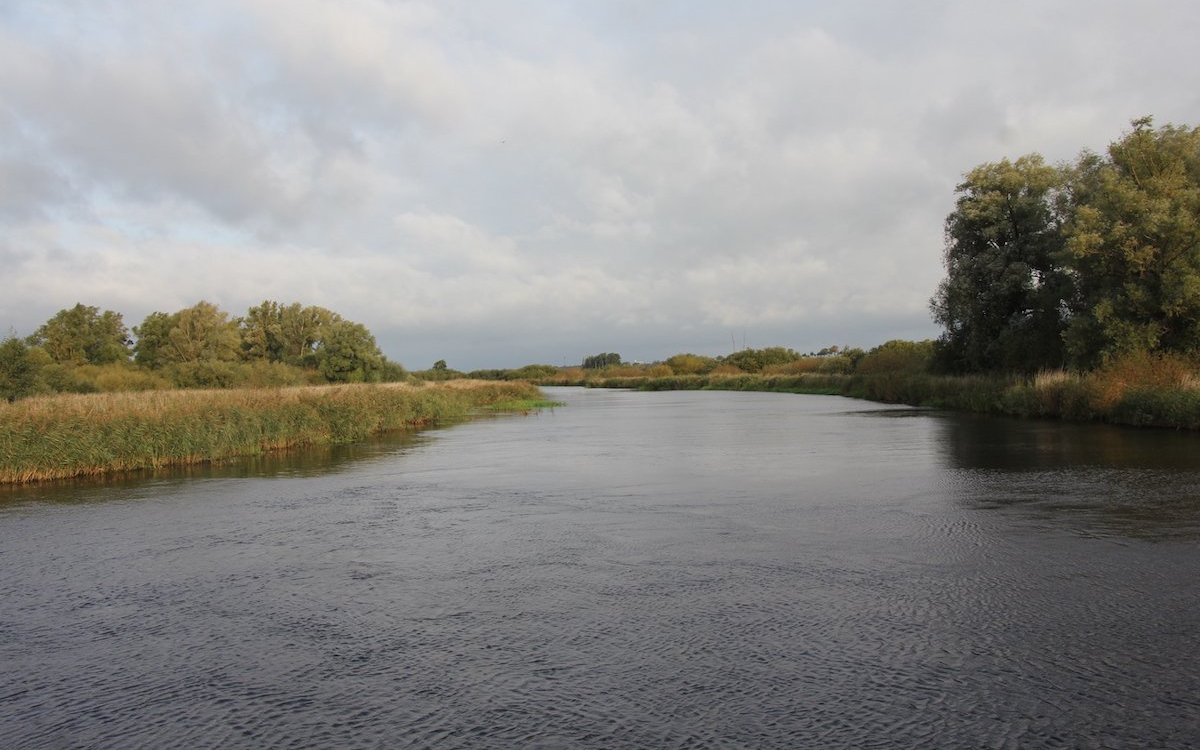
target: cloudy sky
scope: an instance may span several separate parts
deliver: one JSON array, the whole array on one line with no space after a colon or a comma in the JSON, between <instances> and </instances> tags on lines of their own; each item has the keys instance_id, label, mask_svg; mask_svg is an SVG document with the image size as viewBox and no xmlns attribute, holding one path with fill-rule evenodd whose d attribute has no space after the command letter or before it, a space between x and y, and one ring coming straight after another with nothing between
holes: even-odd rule
<instances>
[{"instance_id":1,"label":"cloudy sky","mask_svg":"<svg viewBox=\"0 0 1200 750\"><path fill-rule=\"evenodd\" d=\"M1200 6L1195 0L883 1L559 1L209 0L192 4L151 0L5 0L0 6L0 329L26 335L60 309L79 302L121 312L131 327L153 310L172 312L204 298L237 315L263 299L321 305L368 325L388 356L416 369L443 358L458 369L570 363L602 350L649 362L682 351L722 355L733 347L783 345L802 350L936 336L926 305L941 275L942 224L961 175L976 164L1037 150L1053 161L1072 159L1082 147L1101 151L1142 114L1178 124L1200 124L1200 66L1194 65Z\"/></svg>"}]
</instances>

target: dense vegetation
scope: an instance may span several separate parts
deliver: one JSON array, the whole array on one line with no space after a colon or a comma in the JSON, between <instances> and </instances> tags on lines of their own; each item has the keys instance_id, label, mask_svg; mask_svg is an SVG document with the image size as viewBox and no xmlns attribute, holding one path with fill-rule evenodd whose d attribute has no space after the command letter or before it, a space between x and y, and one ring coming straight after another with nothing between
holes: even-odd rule
<instances>
[{"instance_id":1,"label":"dense vegetation","mask_svg":"<svg viewBox=\"0 0 1200 750\"><path fill-rule=\"evenodd\" d=\"M1176 354L1128 354L1088 371L1046 370L1032 375L998 372L967 374L939 374L935 365L937 342L893 340L867 351L834 347L819 354L796 355L796 359L748 373L729 364L731 360L754 361L763 350L747 350L715 359L686 353L649 365L624 364L595 371L567 367L539 384L654 390L739 390L838 395L884 402L957 409L1005 415L1105 421L1128 425L1200 429L1200 380L1194 360Z\"/></svg>"},{"instance_id":2,"label":"dense vegetation","mask_svg":"<svg viewBox=\"0 0 1200 750\"><path fill-rule=\"evenodd\" d=\"M0 344L0 399L11 401L25 396L57 392L131 391L170 388L259 387L330 383L387 382L406 379L405 369L383 357L372 334L363 326L325 308L265 301L237 319L205 300L173 313L153 312L129 332L120 313L81 304L60 311L24 340L11 335Z\"/></svg>"},{"instance_id":3,"label":"dense vegetation","mask_svg":"<svg viewBox=\"0 0 1200 750\"><path fill-rule=\"evenodd\" d=\"M1200 428L1200 128L1170 126L1153 129L1150 118L1142 118L1103 155L1084 152L1074 163L1050 167L1038 153L981 165L967 173L945 226L947 274L930 303L935 318L945 329L938 341L887 343L868 352L832 347L806 357L784 348L741 351L718 359L683 353L651 366L614 365L562 373L553 382L652 389L707 388L835 393L883 401L942 406L1008 414L1104 420L1127 424Z\"/></svg>"},{"instance_id":4,"label":"dense vegetation","mask_svg":"<svg viewBox=\"0 0 1200 750\"><path fill-rule=\"evenodd\" d=\"M1031 372L1064 367L1083 372L1130 356L1176 355L1195 360L1200 354L1200 128L1165 126L1154 130L1150 118L1142 118L1102 156L1085 151L1075 163L1051 167L1038 154L978 166L958 188L957 205L946 221L946 276L931 303L935 318L946 329L937 346L937 367L946 372Z\"/></svg>"},{"instance_id":5,"label":"dense vegetation","mask_svg":"<svg viewBox=\"0 0 1200 750\"><path fill-rule=\"evenodd\" d=\"M172 314L152 313L129 334L119 314L81 305L59 312L25 340L11 337L0 344L0 398L11 400L36 393L138 390L175 387L275 386L343 382L487 380L655 388L733 388L838 393L882 400L1012 413L1200 428L1200 129L1168 125L1156 129L1143 117L1102 155L1084 152L1074 163L1050 166L1038 153L981 165L966 174L945 224L945 277L931 301L933 317L945 330L937 341L889 341L870 350L833 346L806 355L785 347L745 349L718 358L682 352L655 363L627 363L614 351L585 356L576 368L533 363L521 368L460 372L439 359L430 369L411 373L384 358L367 328L322 308L267 301L235 319L205 301Z\"/></svg>"},{"instance_id":6,"label":"dense vegetation","mask_svg":"<svg viewBox=\"0 0 1200 750\"><path fill-rule=\"evenodd\" d=\"M461 383L440 385L362 384L290 388L158 391L134 393L38 396L0 405L0 484L103 474L113 472L212 462L298 446L354 442L380 432L430 425L463 418L473 409L490 408L524 409L541 398L536 388L526 383Z\"/></svg>"}]
</instances>

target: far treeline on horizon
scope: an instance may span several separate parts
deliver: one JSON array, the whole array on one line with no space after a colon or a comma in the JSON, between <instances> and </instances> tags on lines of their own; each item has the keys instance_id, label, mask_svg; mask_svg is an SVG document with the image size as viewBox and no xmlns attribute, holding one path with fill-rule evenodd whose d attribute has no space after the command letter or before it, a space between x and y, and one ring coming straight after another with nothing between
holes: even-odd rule
<instances>
[{"instance_id":1,"label":"far treeline on horizon","mask_svg":"<svg viewBox=\"0 0 1200 750\"><path fill-rule=\"evenodd\" d=\"M944 329L937 341L889 341L869 351L833 346L804 355L785 347L747 349L716 358L682 352L653 363L629 365L614 351L586 356L575 368L534 363L518 369L459 372L440 359L428 370L411 372L384 356L368 328L325 308L267 300L236 317L205 300L173 313L153 312L130 330L120 313L80 303L59 312L28 336L9 335L0 345L0 398L8 401L43 393L437 380L465 377L488 379L571 380L586 370L615 376L822 372L847 374L892 367L946 375L979 374L1031 375L1048 371L1087 372L1125 361L1168 361L1193 373L1200 364L1200 127L1155 125L1144 116L1102 154L1084 151L1073 163L1049 165L1036 153L979 165L968 172L956 192L956 206L945 221L944 278L931 299L932 318Z\"/></svg>"}]
</instances>

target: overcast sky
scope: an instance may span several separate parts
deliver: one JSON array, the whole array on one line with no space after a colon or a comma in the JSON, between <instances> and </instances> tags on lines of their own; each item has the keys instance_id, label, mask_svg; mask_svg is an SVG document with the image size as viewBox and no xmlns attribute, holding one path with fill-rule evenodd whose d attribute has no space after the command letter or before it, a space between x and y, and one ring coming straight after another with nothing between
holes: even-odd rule
<instances>
[{"instance_id":1,"label":"overcast sky","mask_svg":"<svg viewBox=\"0 0 1200 750\"><path fill-rule=\"evenodd\" d=\"M79 302L121 312L131 328L153 311L173 312L204 298L237 315L264 299L326 306L373 330L387 356L418 370L441 358L457 369L570 363L604 350L647 362L685 351L715 355L743 346L786 345L800 350L937 336L927 305L941 275L942 227L963 172L980 163L1038 150L1051 161L1070 160L1083 148L1102 150L1142 114L1178 124L1200 124L1199 5L1195 0L984 2L553 1L209 0L202 2L5 0L0 6L0 329L26 336L58 310Z\"/></svg>"}]
</instances>

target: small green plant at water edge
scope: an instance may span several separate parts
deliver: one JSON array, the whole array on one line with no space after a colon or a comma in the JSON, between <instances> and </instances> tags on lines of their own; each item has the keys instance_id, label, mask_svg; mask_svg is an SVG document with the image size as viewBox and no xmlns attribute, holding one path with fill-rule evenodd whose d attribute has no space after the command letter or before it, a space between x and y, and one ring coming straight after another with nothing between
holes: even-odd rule
<instances>
[{"instance_id":1,"label":"small green plant at water edge","mask_svg":"<svg viewBox=\"0 0 1200 750\"><path fill-rule=\"evenodd\" d=\"M535 410L565 406L565 402L533 398L526 399L516 399L500 401L482 407L485 411L496 412L529 412Z\"/></svg>"}]
</instances>

